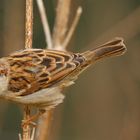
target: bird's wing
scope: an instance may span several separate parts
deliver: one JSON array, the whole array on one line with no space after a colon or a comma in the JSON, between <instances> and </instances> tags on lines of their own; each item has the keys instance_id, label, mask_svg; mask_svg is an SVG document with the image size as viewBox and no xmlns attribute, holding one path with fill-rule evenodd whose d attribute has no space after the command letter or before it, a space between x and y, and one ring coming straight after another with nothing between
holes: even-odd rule
<instances>
[{"instance_id":1,"label":"bird's wing","mask_svg":"<svg viewBox=\"0 0 140 140\"><path fill-rule=\"evenodd\" d=\"M84 62L84 58L80 54L76 54L68 52L49 50L35 49L31 49L29 50L25 50L17 52L7 57L10 65L10 72L9 76L10 76L9 86L9 90L15 92L23 91L22 92L22 96L26 95L31 94L37 91L54 85L66 77L71 73L83 62Z\"/></svg>"}]
</instances>

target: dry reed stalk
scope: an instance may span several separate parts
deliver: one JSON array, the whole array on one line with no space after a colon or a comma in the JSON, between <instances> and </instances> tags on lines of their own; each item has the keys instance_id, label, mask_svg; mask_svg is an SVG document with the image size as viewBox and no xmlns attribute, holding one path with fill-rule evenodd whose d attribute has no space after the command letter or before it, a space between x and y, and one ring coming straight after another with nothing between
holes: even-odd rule
<instances>
[{"instance_id":1,"label":"dry reed stalk","mask_svg":"<svg viewBox=\"0 0 140 140\"><path fill-rule=\"evenodd\" d=\"M25 26L25 48L28 49L32 48L32 42L33 28L33 0L26 0L26 19L25 23L26 21Z\"/></svg>"},{"instance_id":2,"label":"dry reed stalk","mask_svg":"<svg viewBox=\"0 0 140 140\"><path fill-rule=\"evenodd\" d=\"M70 41L74 32L77 25L79 21L80 17L82 13L82 9L81 6L79 6L76 12L76 14L73 21L71 26L64 40L62 45L65 50L66 48L68 45L68 44Z\"/></svg>"},{"instance_id":3,"label":"dry reed stalk","mask_svg":"<svg viewBox=\"0 0 140 140\"><path fill-rule=\"evenodd\" d=\"M48 111L44 114L42 116L38 121L38 123L35 137L37 137L34 139L39 140L49 140L49 137L51 126L52 123L54 110L52 109L49 111Z\"/></svg>"},{"instance_id":4,"label":"dry reed stalk","mask_svg":"<svg viewBox=\"0 0 140 140\"><path fill-rule=\"evenodd\" d=\"M48 49L53 49L52 43L52 39L51 35L48 21L47 16L47 14L45 10L45 7L42 0L36 0L37 2L38 7L42 22L45 35L47 46Z\"/></svg>"},{"instance_id":5,"label":"dry reed stalk","mask_svg":"<svg viewBox=\"0 0 140 140\"><path fill-rule=\"evenodd\" d=\"M56 15L54 28L53 33L53 44L54 48L58 48L63 49L62 47L63 41L64 41L68 26L69 17L70 11L71 0L58 0L56 11Z\"/></svg>"},{"instance_id":6,"label":"dry reed stalk","mask_svg":"<svg viewBox=\"0 0 140 140\"><path fill-rule=\"evenodd\" d=\"M23 132L22 136L22 140L30 140L31 136L31 129L29 124L25 125L22 125ZM24 115L23 124L24 122L24 121L28 120L30 117L30 108L27 106L25 106L24 111Z\"/></svg>"},{"instance_id":7,"label":"dry reed stalk","mask_svg":"<svg viewBox=\"0 0 140 140\"><path fill-rule=\"evenodd\" d=\"M26 21L25 26L25 49L29 49L32 48L32 43L33 27L33 0L26 0L26 18L25 23ZM29 120L30 116L30 108L27 106L24 107L24 113L23 111L24 116L22 127L22 140L31 140L31 137L34 137L32 136L31 135L31 127L29 123L25 124L23 123Z\"/></svg>"}]
</instances>

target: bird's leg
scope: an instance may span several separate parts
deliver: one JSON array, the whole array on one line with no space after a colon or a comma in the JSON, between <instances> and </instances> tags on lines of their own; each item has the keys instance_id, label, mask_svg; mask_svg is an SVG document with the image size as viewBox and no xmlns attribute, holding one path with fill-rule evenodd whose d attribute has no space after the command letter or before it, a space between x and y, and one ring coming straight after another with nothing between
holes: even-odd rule
<instances>
[{"instance_id":1,"label":"bird's leg","mask_svg":"<svg viewBox=\"0 0 140 140\"><path fill-rule=\"evenodd\" d=\"M46 111L47 110L40 109L39 112L32 116L28 117L28 119L22 121L22 126L31 125L33 125L35 128L36 124L34 121L37 120L41 115L42 117L42 113L43 115Z\"/></svg>"}]
</instances>

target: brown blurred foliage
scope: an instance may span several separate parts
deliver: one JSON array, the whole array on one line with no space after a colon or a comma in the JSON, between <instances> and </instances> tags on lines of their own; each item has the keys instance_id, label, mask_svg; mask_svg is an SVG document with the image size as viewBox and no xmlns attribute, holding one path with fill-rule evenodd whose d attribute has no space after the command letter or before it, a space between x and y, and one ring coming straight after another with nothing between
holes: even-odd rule
<instances>
[{"instance_id":1,"label":"brown blurred foliage","mask_svg":"<svg viewBox=\"0 0 140 140\"><path fill-rule=\"evenodd\" d=\"M72 1L71 12L71 18L72 20L78 5L82 5L83 9L83 13L75 33L68 49L72 51L82 51L100 44L116 36L120 36L124 37L126 45L128 49L127 53L123 56L106 60L96 65L85 72L80 76L75 85L67 89L65 93L66 94L66 98L63 104L59 105L55 110L56 110L53 123L50 140L126 140L136 140L140 139L140 93L140 68L139 64L140 56L139 54L140 50L140 38L139 34L140 30L140 21L139 17L140 13L140 1L136 0L108 0L104 1L98 0L79 0L75 1ZM24 32L25 0L1 0L0 9L0 55L3 56L8 54L11 52L24 48ZM8 140L9 139L18 139L18 134L20 127L21 113L19 108L12 103L8 104L5 102L1 101L0 105L0 139ZM36 48L41 48L45 47L45 40L41 23L36 3L34 3L34 46ZM44 0L51 29L53 27L55 12L55 7L56 1Z\"/></svg>"}]
</instances>

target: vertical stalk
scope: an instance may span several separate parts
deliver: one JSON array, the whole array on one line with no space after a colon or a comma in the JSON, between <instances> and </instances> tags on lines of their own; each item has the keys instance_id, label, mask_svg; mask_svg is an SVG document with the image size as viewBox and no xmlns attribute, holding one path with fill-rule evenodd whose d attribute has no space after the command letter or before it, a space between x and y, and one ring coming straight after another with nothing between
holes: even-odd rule
<instances>
[{"instance_id":1,"label":"vertical stalk","mask_svg":"<svg viewBox=\"0 0 140 140\"><path fill-rule=\"evenodd\" d=\"M25 28L25 49L30 49L32 48L32 44L33 28L33 0L26 0L26 13ZM31 128L29 123L26 123L26 121L30 119L30 108L27 106L25 106L24 111L24 117L22 127L23 132L22 135L22 139L25 140L30 140L31 138Z\"/></svg>"},{"instance_id":2,"label":"vertical stalk","mask_svg":"<svg viewBox=\"0 0 140 140\"><path fill-rule=\"evenodd\" d=\"M31 130L29 122L27 125L26 123L27 119L28 121L30 117L30 108L27 106L25 106L24 109L24 118L22 127L23 131L22 135L23 133L22 140L30 140L31 136Z\"/></svg>"},{"instance_id":3,"label":"vertical stalk","mask_svg":"<svg viewBox=\"0 0 140 140\"><path fill-rule=\"evenodd\" d=\"M26 0L26 16L25 31L25 48L28 49L32 48L32 43L33 29L33 0Z\"/></svg>"},{"instance_id":4,"label":"vertical stalk","mask_svg":"<svg viewBox=\"0 0 140 140\"><path fill-rule=\"evenodd\" d=\"M67 34L68 26L69 18L70 10L71 0L58 0L56 12L56 16L54 28L53 33L53 44L54 48L58 48L63 49L62 44L65 38L66 32Z\"/></svg>"}]
</instances>

